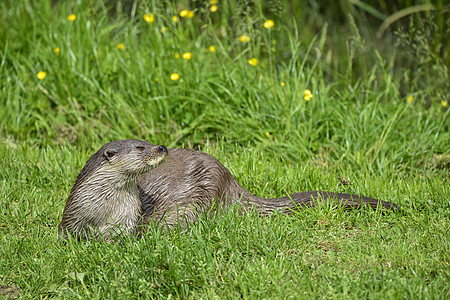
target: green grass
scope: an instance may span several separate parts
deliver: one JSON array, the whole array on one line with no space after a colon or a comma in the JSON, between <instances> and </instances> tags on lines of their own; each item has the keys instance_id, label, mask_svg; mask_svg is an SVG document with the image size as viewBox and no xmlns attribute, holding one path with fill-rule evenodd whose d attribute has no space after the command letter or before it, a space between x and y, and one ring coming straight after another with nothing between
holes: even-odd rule
<instances>
[{"instance_id":1,"label":"green grass","mask_svg":"<svg viewBox=\"0 0 450 300\"><path fill-rule=\"evenodd\" d=\"M178 3L141 2L63 1L52 7L51 1L1 1L0 6L0 226L0 295L14 294L24 298L50 297L115 298L257 298L448 298L450 294L449 178L450 142L448 110L440 103L448 97L446 65L435 56L433 64L416 69L410 82L430 83L424 89L411 85L405 93L403 58L389 40L376 51L366 45L365 34L376 30L351 24L341 30L343 43L333 47L339 38L337 22L313 32L315 20L296 24L267 7L276 2L252 2L248 9L237 1L220 1L218 13L210 14L207 4L196 4L194 18L173 23L171 17L188 6ZM220 218L203 218L186 229L163 232L153 227L140 241L126 237L122 244L71 241L66 245L56 245L57 229L70 188L87 159L105 142L123 138L136 138L173 147L198 148L218 158L248 190L257 195L273 197L304 190L327 190L360 194L394 202L406 208L402 214L365 209L350 211L323 206L289 216L277 215L262 219L253 214L237 215L231 210ZM274 19L275 27L270 31L261 26L268 17ZM176 59L174 53L192 52L191 60ZM242 44L237 38L244 33L252 37L250 43ZM142 15L154 12L155 23L146 23ZM304 89L310 89L315 96L309 101L303 100ZM255 68L246 62L254 56L260 61ZM43 81L35 76L40 70L48 74ZM78 15L75 22L66 21L70 13ZM173 72L181 74L178 81L169 80ZM210 44L216 46L216 53L208 51ZM342 186L341 177L352 183ZM124 51L115 47L124 42ZM413 94L413 103L404 101ZM444 75L434 79L434 71ZM60 46L59 56L52 49Z\"/></svg>"}]
</instances>

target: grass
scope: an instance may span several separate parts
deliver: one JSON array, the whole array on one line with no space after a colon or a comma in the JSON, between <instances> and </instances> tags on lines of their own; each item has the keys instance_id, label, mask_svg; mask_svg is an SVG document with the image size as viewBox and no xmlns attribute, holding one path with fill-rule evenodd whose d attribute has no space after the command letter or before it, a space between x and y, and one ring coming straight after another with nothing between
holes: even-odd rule
<instances>
[{"instance_id":1,"label":"grass","mask_svg":"<svg viewBox=\"0 0 450 300\"><path fill-rule=\"evenodd\" d=\"M354 42L348 44L348 51L330 49L330 40L335 41L333 24L308 35L291 21L266 9L267 3L253 2L247 8L234 1L220 2L218 12L210 13L208 4L193 6L193 19L179 17L176 24L171 18L186 7L184 3L134 2L110 2L94 1L62 2L52 6L50 1L5 1L0 4L0 132L0 294L27 298L50 297L75 298L218 298L449 298L449 185L449 131L448 110L441 103L449 91L431 76L436 69L443 70L447 67L437 59L430 70L423 69L413 81L429 82L434 90L413 88L404 93L402 65L397 65L397 50L391 46L389 55L368 49L355 24L346 34ZM54 244L64 204L76 176L90 155L105 142L121 138L136 138L173 147L198 148L216 157L228 167L242 185L256 195L274 197L305 190L326 190L361 194L391 201L408 208L402 213L363 210L347 211L326 206L305 210L291 216L277 215L262 219L250 213L240 216L231 210L220 218L201 219L188 228L165 232L153 227L140 241L126 237L121 245L72 241L64 246ZM262 24L270 17L276 26L268 31ZM311 90L314 96L309 102L303 99L305 89ZM193 53L190 61L174 57L186 52ZM142 16L154 12L154 23L147 23ZM252 37L248 44L237 40L243 33ZM35 77L40 70L47 73L43 81ZM78 16L73 23L66 19L72 12ZM254 57L260 62L252 67L247 61ZM176 82L169 78L174 72L181 76ZM375 63L367 66L362 53ZM350 181L350 185L342 185L340 177ZM412 95L413 103L404 101ZM217 52L208 51L213 44Z\"/></svg>"}]
</instances>

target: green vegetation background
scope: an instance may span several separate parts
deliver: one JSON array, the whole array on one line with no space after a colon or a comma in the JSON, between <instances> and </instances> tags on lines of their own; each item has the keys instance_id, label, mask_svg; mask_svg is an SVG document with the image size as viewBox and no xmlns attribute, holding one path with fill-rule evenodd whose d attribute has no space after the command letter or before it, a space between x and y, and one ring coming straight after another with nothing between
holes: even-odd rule
<instances>
[{"instance_id":1,"label":"green vegetation background","mask_svg":"<svg viewBox=\"0 0 450 300\"><path fill-rule=\"evenodd\" d=\"M448 115L450 28L449 6L443 1L218 1L217 5L202 1L7 1L0 2L0 295L21 297L156 298L302 298L319 297L342 298L449 298L449 285L449 188L450 140ZM126 239L122 245L90 242L56 245L56 230L69 189L88 157L107 141L133 137L172 147L198 148L215 156L229 168L241 184L255 194L273 197L304 190L327 190L356 193L388 200L405 206L403 214L364 210L345 211L326 206L287 215L261 219L254 215L237 216L231 211L221 219L201 220L189 228L165 233L153 228L142 240ZM184 8L195 13L191 18L178 15ZM311 90L313 98L305 102L304 91ZM270 19L275 26L267 30L263 24ZM243 34L251 38L246 44L239 40ZM253 57L259 62L255 67L247 62ZM170 80L173 73L179 74L179 80ZM37 78L38 72L45 72L45 79ZM191 59L183 59L183 54L190 52Z\"/></svg>"}]
</instances>

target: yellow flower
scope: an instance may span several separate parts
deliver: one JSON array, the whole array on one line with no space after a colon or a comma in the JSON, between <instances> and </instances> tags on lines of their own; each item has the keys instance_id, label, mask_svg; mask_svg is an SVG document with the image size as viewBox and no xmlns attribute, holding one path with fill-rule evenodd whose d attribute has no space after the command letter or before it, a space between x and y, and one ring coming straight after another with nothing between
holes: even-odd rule
<instances>
[{"instance_id":1,"label":"yellow flower","mask_svg":"<svg viewBox=\"0 0 450 300\"><path fill-rule=\"evenodd\" d=\"M250 37L247 35L245 34L239 37L239 41L241 41L243 43L248 43L250 41Z\"/></svg>"},{"instance_id":2,"label":"yellow flower","mask_svg":"<svg viewBox=\"0 0 450 300\"><path fill-rule=\"evenodd\" d=\"M72 22L76 20L76 18L77 18L75 14L70 14L67 18L67 20Z\"/></svg>"},{"instance_id":3,"label":"yellow flower","mask_svg":"<svg viewBox=\"0 0 450 300\"><path fill-rule=\"evenodd\" d=\"M211 5L217 4L219 2L216 0L210 0L209 3Z\"/></svg>"},{"instance_id":4,"label":"yellow flower","mask_svg":"<svg viewBox=\"0 0 450 300\"><path fill-rule=\"evenodd\" d=\"M183 59L188 60L190 60L192 56L191 52L187 52L182 55Z\"/></svg>"},{"instance_id":5,"label":"yellow flower","mask_svg":"<svg viewBox=\"0 0 450 300\"><path fill-rule=\"evenodd\" d=\"M268 20L264 22L264 27L267 29L269 29L273 27L274 25L274 21L272 20Z\"/></svg>"},{"instance_id":6,"label":"yellow flower","mask_svg":"<svg viewBox=\"0 0 450 300\"><path fill-rule=\"evenodd\" d=\"M170 79L174 81L177 81L180 77L178 73L174 73L170 75Z\"/></svg>"},{"instance_id":7,"label":"yellow flower","mask_svg":"<svg viewBox=\"0 0 450 300\"><path fill-rule=\"evenodd\" d=\"M309 89L306 89L304 92L304 100L308 101L313 98L313 95Z\"/></svg>"},{"instance_id":8,"label":"yellow flower","mask_svg":"<svg viewBox=\"0 0 450 300\"><path fill-rule=\"evenodd\" d=\"M213 5L210 7L210 11L212 12L216 12L218 9L219 8L215 5Z\"/></svg>"},{"instance_id":9,"label":"yellow flower","mask_svg":"<svg viewBox=\"0 0 450 300\"><path fill-rule=\"evenodd\" d=\"M281 82L280 84L283 88L285 86L285 82Z\"/></svg>"},{"instance_id":10,"label":"yellow flower","mask_svg":"<svg viewBox=\"0 0 450 300\"><path fill-rule=\"evenodd\" d=\"M272 137L270 136L272 135L268 132L265 132L265 136L268 138Z\"/></svg>"},{"instance_id":11,"label":"yellow flower","mask_svg":"<svg viewBox=\"0 0 450 300\"><path fill-rule=\"evenodd\" d=\"M148 14L144 14L144 20L148 23L153 23L154 21L154 14L152 13Z\"/></svg>"},{"instance_id":12,"label":"yellow flower","mask_svg":"<svg viewBox=\"0 0 450 300\"><path fill-rule=\"evenodd\" d=\"M57 47L53 49L53 52L57 55L59 55L60 51L60 47Z\"/></svg>"},{"instance_id":13,"label":"yellow flower","mask_svg":"<svg viewBox=\"0 0 450 300\"><path fill-rule=\"evenodd\" d=\"M209 51L212 52L216 52L216 49L214 45L212 45L209 47Z\"/></svg>"},{"instance_id":14,"label":"yellow flower","mask_svg":"<svg viewBox=\"0 0 450 300\"><path fill-rule=\"evenodd\" d=\"M120 43L116 45L117 48L123 51L125 48L124 44L122 43Z\"/></svg>"},{"instance_id":15,"label":"yellow flower","mask_svg":"<svg viewBox=\"0 0 450 300\"><path fill-rule=\"evenodd\" d=\"M253 66L257 66L259 62L256 58L251 58L253 59L248 60L248 63Z\"/></svg>"},{"instance_id":16,"label":"yellow flower","mask_svg":"<svg viewBox=\"0 0 450 300\"><path fill-rule=\"evenodd\" d=\"M43 80L46 76L46 72L42 71L41 71L39 72L38 72L36 76L37 76L38 79Z\"/></svg>"},{"instance_id":17,"label":"yellow flower","mask_svg":"<svg viewBox=\"0 0 450 300\"><path fill-rule=\"evenodd\" d=\"M442 107L445 107L443 108L447 107L447 102L443 100L441 102Z\"/></svg>"},{"instance_id":18,"label":"yellow flower","mask_svg":"<svg viewBox=\"0 0 450 300\"><path fill-rule=\"evenodd\" d=\"M161 28L160 32L163 33L169 30L168 29L165 25L164 27Z\"/></svg>"},{"instance_id":19,"label":"yellow flower","mask_svg":"<svg viewBox=\"0 0 450 300\"><path fill-rule=\"evenodd\" d=\"M179 59L180 56L179 53L175 53L174 56L176 59Z\"/></svg>"},{"instance_id":20,"label":"yellow flower","mask_svg":"<svg viewBox=\"0 0 450 300\"><path fill-rule=\"evenodd\" d=\"M173 22L176 22L174 23L178 22L178 17L177 16L173 16L172 18Z\"/></svg>"},{"instance_id":21,"label":"yellow flower","mask_svg":"<svg viewBox=\"0 0 450 300\"><path fill-rule=\"evenodd\" d=\"M189 13L189 11L187 10L183 10L179 13L180 17L187 17Z\"/></svg>"},{"instance_id":22,"label":"yellow flower","mask_svg":"<svg viewBox=\"0 0 450 300\"><path fill-rule=\"evenodd\" d=\"M412 96L409 96L406 100L407 103L412 103L414 99L415 98L411 95Z\"/></svg>"}]
</instances>

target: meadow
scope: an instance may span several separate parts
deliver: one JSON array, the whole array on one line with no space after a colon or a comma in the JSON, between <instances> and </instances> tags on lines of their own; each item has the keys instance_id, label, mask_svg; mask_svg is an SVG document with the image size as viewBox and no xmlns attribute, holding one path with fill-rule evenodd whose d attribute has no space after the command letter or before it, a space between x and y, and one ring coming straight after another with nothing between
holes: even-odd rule
<instances>
[{"instance_id":1,"label":"meadow","mask_svg":"<svg viewBox=\"0 0 450 300\"><path fill-rule=\"evenodd\" d=\"M357 1L344 1L331 5L324 1L55 1L9 0L0 2L0 293L1 297L36 298L249 298L326 298L441 299L450 298L450 126L448 109L450 50L448 38L449 12L443 1L405 1L407 10L395 1L390 8L404 13L400 14ZM64 245L56 244L57 229L71 186L87 159L106 142L126 138L144 139L154 144L198 149L217 157L246 189L259 196L276 197L305 190L325 190L365 195L402 205L402 212L367 209L347 210L325 205L287 215L276 214L263 219L251 212L241 215L231 209L222 217L202 218L190 226L165 232L153 227L140 239L124 237L122 243L83 242L71 241Z\"/></svg>"}]
</instances>

